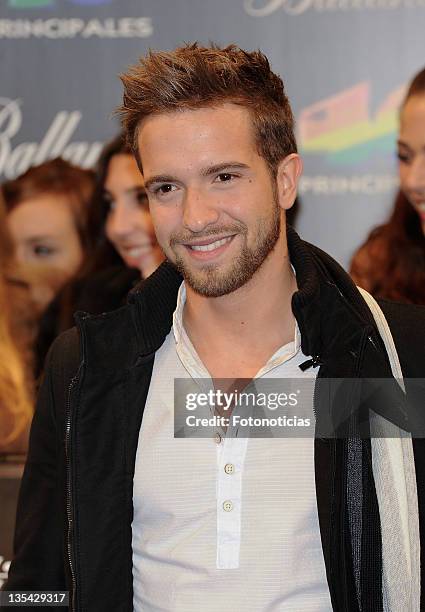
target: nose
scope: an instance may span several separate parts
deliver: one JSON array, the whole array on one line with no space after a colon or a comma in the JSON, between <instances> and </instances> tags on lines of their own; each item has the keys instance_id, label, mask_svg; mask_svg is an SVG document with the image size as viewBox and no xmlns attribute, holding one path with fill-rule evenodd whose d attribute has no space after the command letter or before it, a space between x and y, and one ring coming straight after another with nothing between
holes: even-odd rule
<instances>
[{"instance_id":1,"label":"nose","mask_svg":"<svg viewBox=\"0 0 425 612\"><path fill-rule=\"evenodd\" d=\"M219 210L216 202L212 199L210 195L199 189L191 188L187 188L183 200L183 224L185 228L195 233L201 232L211 225L217 223L219 216Z\"/></svg>"},{"instance_id":2,"label":"nose","mask_svg":"<svg viewBox=\"0 0 425 612\"><path fill-rule=\"evenodd\" d=\"M411 162L408 167L405 178L405 185L410 191L414 191L422 193L425 193L425 156L421 155L417 155Z\"/></svg>"},{"instance_id":3,"label":"nose","mask_svg":"<svg viewBox=\"0 0 425 612\"><path fill-rule=\"evenodd\" d=\"M107 220L107 229L108 233L112 238L119 239L125 238L127 236L132 232L135 223L134 216L134 212L122 202L116 201L112 210L109 212Z\"/></svg>"}]
</instances>

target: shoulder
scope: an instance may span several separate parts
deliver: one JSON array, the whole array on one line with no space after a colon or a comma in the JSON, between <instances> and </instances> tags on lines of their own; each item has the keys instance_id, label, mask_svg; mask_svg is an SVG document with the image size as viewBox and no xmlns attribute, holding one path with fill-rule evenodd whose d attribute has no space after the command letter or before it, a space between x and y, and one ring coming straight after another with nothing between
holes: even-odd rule
<instances>
[{"instance_id":1,"label":"shoulder","mask_svg":"<svg viewBox=\"0 0 425 612\"><path fill-rule=\"evenodd\" d=\"M378 300L380 306L387 320L391 330L399 357L403 372L406 377L425 377L425 306L398 303L387 300Z\"/></svg>"},{"instance_id":2,"label":"shoulder","mask_svg":"<svg viewBox=\"0 0 425 612\"><path fill-rule=\"evenodd\" d=\"M85 280L80 289L79 295L76 301L76 310L83 310L92 314L98 314L116 309L125 303L126 296L140 278L140 273L136 270L119 266L114 266L101 271L95 275Z\"/></svg>"},{"instance_id":3,"label":"shoulder","mask_svg":"<svg viewBox=\"0 0 425 612\"><path fill-rule=\"evenodd\" d=\"M77 372L80 362L80 343L79 334L77 328L73 327L59 335L54 341L50 349L46 359L46 371L49 371L54 386L60 385L60 388L66 388Z\"/></svg>"}]
</instances>

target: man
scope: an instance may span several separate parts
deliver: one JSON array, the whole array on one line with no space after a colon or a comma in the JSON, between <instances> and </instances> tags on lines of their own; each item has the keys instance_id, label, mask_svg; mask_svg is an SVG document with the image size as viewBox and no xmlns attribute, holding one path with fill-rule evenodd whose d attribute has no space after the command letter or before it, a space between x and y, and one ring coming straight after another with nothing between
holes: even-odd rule
<instances>
[{"instance_id":1,"label":"man","mask_svg":"<svg viewBox=\"0 0 425 612\"><path fill-rule=\"evenodd\" d=\"M8 589L70 589L71 610L152 611L232 610L363 611L419 609L420 586L418 533L423 483L419 441L413 441L414 454L396 457L394 445L386 455L384 445L359 437L355 412L349 418L350 435L326 439L300 437L292 439L237 438L230 427L217 428L212 438L174 439L173 383L175 379L255 379L391 378L390 363L370 310L348 276L329 256L303 241L285 225L285 213L293 204L302 167L293 132L293 116L281 82L260 52L247 53L234 46L202 48L194 44L169 52L151 53L124 76L123 124L142 170L156 233L168 260L132 294L127 307L98 317L79 316L77 330L65 334L53 347L35 418L17 520L16 557L11 567ZM390 320L405 376L422 376L424 336L424 309L386 304L385 311ZM315 394L304 408L318 423L328 408L322 394ZM394 492L400 482L406 494L404 506Z\"/></svg>"}]
</instances>

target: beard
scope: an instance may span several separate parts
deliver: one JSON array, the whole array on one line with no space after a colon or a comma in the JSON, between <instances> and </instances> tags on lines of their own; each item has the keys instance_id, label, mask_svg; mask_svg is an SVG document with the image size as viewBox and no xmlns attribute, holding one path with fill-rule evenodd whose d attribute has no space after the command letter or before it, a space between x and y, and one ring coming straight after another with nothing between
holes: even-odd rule
<instances>
[{"instance_id":1,"label":"beard","mask_svg":"<svg viewBox=\"0 0 425 612\"><path fill-rule=\"evenodd\" d=\"M255 243L249 247L246 240L248 232L246 225L241 223L232 224L210 229L203 233L203 237L225 234L229 235L234 234L244 237L244 243L238 256L229 264L207 264L201 269L195 269L180 256L175 255L174 264L192 290L205 297L220 297L231 293L246 284L253 276L273 250L279 238L281 229L281 213L280 208L275 201L271 214L267 217L259 219L257 223ZM194 235L174 234L170 240L171 249L174 245L190 241Z\"/></svg>"}]
</instances>

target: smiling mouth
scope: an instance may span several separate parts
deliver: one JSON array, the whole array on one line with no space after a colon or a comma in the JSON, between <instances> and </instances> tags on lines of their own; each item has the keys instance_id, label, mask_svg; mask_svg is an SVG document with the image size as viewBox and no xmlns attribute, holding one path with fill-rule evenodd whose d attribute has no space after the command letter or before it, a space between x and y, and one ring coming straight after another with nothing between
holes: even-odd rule
<instances>
[{"instance_id":1,"label":"smiling mouth","mask_svg":"<svg viewBox=\"0 0 425 612\"><path fill-rule=\"evenodd\" d=\"M425 201L422 199L409 198L410 202L416 210L421 216L425 214Z\"/></svg>"},{"instance_id":2,"label":"smiling mouth","mask_svg":"<svg viewBox=\"0 0 425 612\"><path fill-rule=\"evenodd\" d=\"M150 251L152 247L151 243L147 243L147 244L141 246L123 249L123 254L124 252L125 257L128 257L132 259L136 259Z\"/></svg>"},{"instance_id":3,"label":"smiling mouth","mask_svg":"<svg viewBox=\"0 0 425 612\"><path fill-rule=\"evenodd\" d=\"M201 252L205 252L212 251L228 243L232 240L234 236L228 236L212 242L206 244L190 245L184 245L191 250Z\"/></svg>"}]
</instances>

